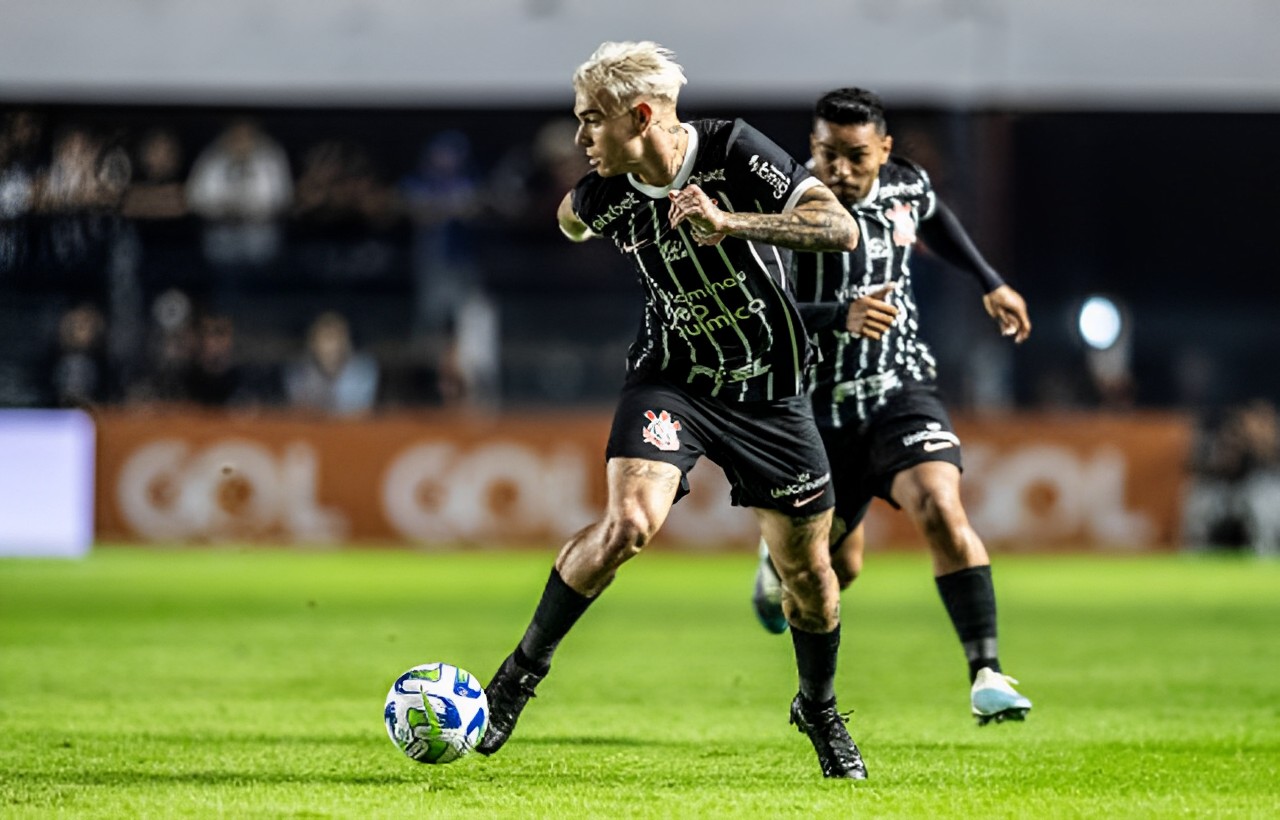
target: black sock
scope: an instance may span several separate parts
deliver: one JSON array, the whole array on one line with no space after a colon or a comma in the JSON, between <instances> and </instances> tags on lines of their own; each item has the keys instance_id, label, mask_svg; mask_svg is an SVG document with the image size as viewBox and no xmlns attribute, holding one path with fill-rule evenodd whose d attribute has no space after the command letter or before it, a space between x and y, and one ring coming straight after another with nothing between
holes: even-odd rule
<instances>
[{"instance_id":1,"label":"black sock","mask_svg":"<svg viewBox=\"0 0 1280 820\"><path fill-rule=\"evenodd\" d=\"M935 578L939 593L958 635L968 662L971 683L981 668L989 667L996 672L1001 672L997 649L996 605L994 589L989 565L967 568Z\"/></svg>"},{"instance_id":2,"label":"black sock","mask_svg":"<svg viewBox=\"0 0 1280 820\"><path fill-rule=\"evenodd\" d=\"M828 633L807 632L792 625L791 631L799 676L799 687L801 696L811 704L817 706L827 706L835 701L834 683L840 640L840 627L838 623L834 630Z\"/></svg>"},{"instance_id":3,"label":"black sock","mask_svg":"<svg viewBox=\"0 0 1280 820\"><path fill-rule=\"evenodd\" d=\"M595 599L578 593L566 584L557 570L553 568L531 622L515 652L517 662L526 669L539 675L545 675L549 670L552 657L559 643Z\"/></svg>"}]
</instances>

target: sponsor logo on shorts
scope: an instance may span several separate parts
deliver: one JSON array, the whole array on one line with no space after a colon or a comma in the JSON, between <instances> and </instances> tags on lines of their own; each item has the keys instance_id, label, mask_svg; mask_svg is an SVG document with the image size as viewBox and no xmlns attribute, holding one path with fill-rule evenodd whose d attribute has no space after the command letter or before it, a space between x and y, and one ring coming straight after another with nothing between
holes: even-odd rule
<instances>
[{"instance_id":1,"label":"sponsor logo on shorts","mask_svg":"<svg viewBox=\"0 0 1280 820\"><path fill-rule=\"evenodd\" d=\"M681 428L680 421L672 419L668 411L663 410L656 414L651 410L646 410L644 414L649 423L642 429L643 440L663 451L674 451L679 450L680 444L677 433Z\"/></svg>"},{"instance_id":2,"label":"sponsor logo on shorts","mask_svg":"<svg viewBox=\"0 0 1280 820\"><path fill-rule=\"evenodd\" d=\"M830 480L830 474L826 473L816 478L807 473L801 473L796 478L795 483L776 488L771 491L772 497L776 499L801 494L825 487ZM798 507L809 503L822 495L820 490L816 495L792 502Z\"/></svg>"},{"instance_id":3,"label":"sponsor logo on shorts","mask_svg":"<svg viewBox=\"0 0 1280 820\"><path fill-rule=\"evenodd\" d=\"M938 422L929 422L925 430L912 433L902 437L902 445L908 447L919 444L925 452L932 452L960 445L958 437L953 433L942 429L942 424Z\"/></svg>"}]
</instances>

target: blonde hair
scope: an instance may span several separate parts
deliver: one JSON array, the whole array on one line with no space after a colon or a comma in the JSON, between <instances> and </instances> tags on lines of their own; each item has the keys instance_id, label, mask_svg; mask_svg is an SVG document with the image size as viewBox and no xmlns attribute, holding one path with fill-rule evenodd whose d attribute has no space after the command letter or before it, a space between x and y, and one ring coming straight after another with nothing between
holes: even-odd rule
<instances>
[{"instance_id":1,"label":"blonde hair","mask_svg":"<svg viewBox=\"0 0 1280 820\"><path fill-rule=\"evenodd\" d=\"M574 72L573 85L576 92L593 98L608 109L605 113L616 114L642 99L658 99L675 105L681 88L687 81L681 66L675 62L673 52L651 41L635 42L605 42Z\"/></svg>"}]
</instances>

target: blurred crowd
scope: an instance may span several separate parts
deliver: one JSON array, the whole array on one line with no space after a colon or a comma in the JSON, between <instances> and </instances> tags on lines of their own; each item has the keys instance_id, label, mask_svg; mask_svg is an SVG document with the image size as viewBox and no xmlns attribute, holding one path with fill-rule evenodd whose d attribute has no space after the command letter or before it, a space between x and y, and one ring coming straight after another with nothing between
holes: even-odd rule
<instances>
[{"instance_id":1,"label":"blurred crowd","mask_svg":"<svg viewBox=\"0 0 1280 820\"><path fill-rule=\"evenodd\" d=\"M1275 405L1267 399L1258 398L1206 416L1202 421L1189 470L1191 477L1183 503L1183 543L1195 549L1251 552L1261 555L1280 556L1280 416Z\"/></svg>"},{"instance_id":2,"label":"blurred crowd","mask_svg":"<svg viewBox=\"0 0 1280 820\"><path fill-rule=\"evenodd\" d=\"M554 120L501 157L491 174L477 170L470 137L449 128L427 134L410 162L388 162L376 149L351 136L312 134L288 147L252 116L228 115L210 140L195 145L161 121L136 131L52 118L38 110L7 110L0 128L0 345L0 406L167 403L225 406L285 405L345 416L401 404L494 408L500 403L502 325L493 280L507 274L484 256L486 232L500 229L543 265L552 241L557 200L588 168L573 144L573 121Z\"/></svg>"},{"instance_id":3,"label":"blurred crowd","mask_svg":"<svg viewBox=\"0 0 1280 820\"><path fill-rule=\"evenodd\" d=\"M605 243L568 244L554 227L558 201L590 169L574 141L576 122L567 115L543 112L292 111L45 106L0 108L0 407L173 402L220 406L293 406L346 414L396 407L457 406L481 408L611 404L640 313L637 285L624 260ZM1072 326L1088 276L1078 281L1015 265L998 202L979 201L973 169L957 121L926 112L898 118L901 151L924 162L953 207L1000 224L978 233L1026 295L1036 328L1031 343L1016 349L993 332L972 283L922 252L914 264L925 335L939 359L939 384L955 410L998 411L1019 407L1123 412L1160 404L1209 412L1240 397L1223 348L1205 328L1167 340L1162 306L1129 305L1118 341L1106 350L1086 349ZM761 114L770 133L807 135L807 112Z\"/></svg>"}]
</instances>

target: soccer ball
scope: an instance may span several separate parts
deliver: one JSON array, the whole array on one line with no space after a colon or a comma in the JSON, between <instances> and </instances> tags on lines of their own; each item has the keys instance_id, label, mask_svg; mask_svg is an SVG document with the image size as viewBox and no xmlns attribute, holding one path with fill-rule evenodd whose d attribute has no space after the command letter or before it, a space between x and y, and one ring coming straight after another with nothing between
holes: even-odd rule
<instances>
[{"instance_id":1,"label":"soccer ball","mask_svg":"<svg viewBox=\"0 0 1280 820\"><path fill-rule=\"evenodd\" d=\"M414 666L399 676L389 690L384 707L384 722L391 741L409 758L421 763L440 764L452 762L470 753L483 736L488 724L488 703L484 690L472 675L460 668L441 661Z\"/></svg>"}]
</instances>

